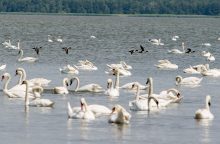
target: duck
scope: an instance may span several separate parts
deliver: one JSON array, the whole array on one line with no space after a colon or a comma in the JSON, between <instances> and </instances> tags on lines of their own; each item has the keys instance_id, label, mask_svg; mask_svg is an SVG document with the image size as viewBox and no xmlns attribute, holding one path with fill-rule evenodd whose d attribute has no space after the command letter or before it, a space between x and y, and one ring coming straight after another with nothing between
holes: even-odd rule
<instances>
[{"instance_id":1,"label":"duck","mask_svg":"<svg viewBox=\"0 0 220 144\"><path fill-rule=\"evenodd\" d=\"M72 83L76 80L77 83L76 84L75 90L73 91L78 92L102 92L105 90L98 84L93 83L85 85L80 87L79 84L80 86L80 79L78 77L74 77L70 79L70 85L72 85Z\"/></svg>"},{"instance_id":2,"label":"duck","mask_svg":"<svg viewBox=\"0 0 220 144\"><path fill-rule=\"evenodd\" d=\"M166 60L161 60L157 61L160 63L154 66L158 67L156 68L168 70L173 70L178 69L178 65L171 63L169 60L165 59Z\"/></svg>"},{"instance_id":3,"label":"duck","mask_svg":"<svg viewBox=\"0 0 220 144\"><path fill-rule=\"evenodd\" d=\"M177 49L168 50L168 53L179 54L183 54L187 51L185 51L184 41L182 44L182 51L181 51Z\"/></svg>"},{"instance_id":4,"label":"duck","mask_svg":"<svg viewBox=\"0 0 220 144\"><path fill-rule=\"evenodd\" d=\"M69 92L67 88L68 85L69 87L69 79L67 78L63 78L63 86L58 86L53 89L55 94L68 94Z\"/></svg>"},{"instance_id":5,"label":"duck","mask_svg":"<svg viewBox=\"0 0 220 144\"><path fill-rule=\"evenodd\" d=\"M31 85L38 85L43 87L47 87L51 81L52 80L50 80L43 78L34 78L27 80L30 82L28 83L32 83L29 85L33 84ZM26 76L26 72L24 68L19 67L19 68L16 69L16 75L19 74L21 75L22 79L22 81L26 80L27 74ZM22 73L17 73L20 71Z\"/></svg>"},{"instance_id":6,"label":"duck","mask_svg":"<svg viewBox=\"0 0 220 144\"><path fill-rule=\"evenodd\" d=\"M126 110L126 109L121 106L122 105L116 104L112 109L112 111L109 117L108 123L109 121L109 123L124 124L129 124L130 122L131 116Z\"/></svg>"},{"instance_id":7,"label":"duck","mask_svg":"<svg viewBox=\"0 0 220 144\"><path fill-rule=\"evenodd\" d=\"M211 103L211 96L209 95L206 96L206 102L205 100L206 107L201 109L196 110L194 118L197 119L213 119L214 117L215 116L211 113L210 109Z\"/></svg>"},{"instance_id":8,"label":"duck","mask_svg":"<svg viewBox=\"0 0 220 144\"><path fill-rule=\"evenodd\" d=\"M19 56L18 61L21 62L35 62L39 59L38 58L32 57L23 57L23 50L21 49L19 49L20 58Z\"/></svg>"},{"instance_id":9,"label":"duck","mask_svg":"<svg viewBox=\"0 0 220 144\"><path fill-rule=\"evenodd\" d=\"M203 78L193 77L189 77L183 78L183 77L179 75L177 76L176 77L176 85L199 85L201 82Z\"/></svg>"},{"instance_id":10,"label":"duck","mask_svg":"<svg viewBox=\"0 0 220 144\"><path fill-rule=\"evenodd\" d=\"M79 119L94 120L95 120L95 115L90 109L85 101L84 97L83 99L82 97L80 100L81 107L80 108L78 107L74 107L72 108L69 102L67 103L68 117L68 118Z\"/></svg>"},{"instance_id":11,"label":"duck","mask_svg":"<svg viewBox=\"0 0 220 144\"><path fill-rule=\"evenodd\" d=\"M26 85L25 98L25 106L41 107L53 107L54 104L56 104L52 101L48 99L43 99L39 98L42 97L39 95L43 92L43 88L39 86L36 86L32 88L32 92L33 92L35 98L34 99L30 101L29 98L28 90L29 88L29 83L26 79L22 84Z\"/></svg>"},{"instance_id":12,"label":"duck","mask_svg":"<svg viewBox=\"0 0 220 144\"><path fill-rule=\"evenodd\" d=\"M78 69L68 64L69 65L64 66L64 67L59 69L61 73L70 74L79 74L79 73Z\"/></svg>"}]
</instances>

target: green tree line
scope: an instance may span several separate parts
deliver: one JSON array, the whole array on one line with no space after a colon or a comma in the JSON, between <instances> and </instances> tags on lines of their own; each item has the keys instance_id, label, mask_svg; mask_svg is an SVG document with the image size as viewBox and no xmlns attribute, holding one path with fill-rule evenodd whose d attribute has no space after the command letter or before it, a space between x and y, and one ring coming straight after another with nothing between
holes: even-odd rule
<instances>
[{"instance_id":1,"label":"green tree line","mask_svg":"<svg viewBox=\"0 0 220 144\"><path fill-rule=\"evenodd\" d=\"M0 0L0 12L29 12L52 13L85 13L108 14L179 14L184 15L188 14L203 15L220 15L220 0Z\"/></svg>"}]
</instances>

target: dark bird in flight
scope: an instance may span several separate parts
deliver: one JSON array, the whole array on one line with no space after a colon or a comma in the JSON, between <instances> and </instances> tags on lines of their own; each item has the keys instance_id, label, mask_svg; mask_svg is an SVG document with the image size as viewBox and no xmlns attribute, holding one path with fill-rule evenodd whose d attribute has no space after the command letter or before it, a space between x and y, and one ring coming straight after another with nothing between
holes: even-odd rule
<instances>
[{"instance_id":1,"label":"dark bird in flight","mask_svg":"<svg viewBox=\"0 0 220 144\"><path fill-rule=\"evenodd\" d=\"M135 50L129 50L130 54L132 55L133 54Z\"/></svg>"},{"instance_id":2,"label":"dark bird in flight","mask_svg":"<svg viewBox=\"0 0 220 144\"><path fill-rule=\"evenodd\" d=\"M188 47L185 53L194 53L196 51L191 51L193 50L189 48Z\"/></svg>"},{"instance_id":3,"label":"dark bird in flight","mask_svg":"<svg viewBox=\"0 0 220 144\"><path fill-rule=\"evenodd\" d=\"M141 51L140 49L139 53L148 52L147 49L145 52L145 48L141 45L140 44Z\"/></svg>"},{"instance_id":4,"label":"dark bird in flight","mask_svg":"<svg viewBox=\"0 0 220 144\"><path fill-rule=\"evenodd\" d=\"M70 53L68 52L70 48L71 50L71 47L65 47L61 48L66 52L66 54Z\"/></svg>"},{"instance_id":5,"label":"dark bird in flight","mask_svg":"<svg viewBox=\"0 0 220 144\"><path fill-rule=\"evenodd\" d=\"M34 49L37 54L38 56L39 54L40 49L42 49L42 47L41 47L35 47L31 49Z\"/></svg>"}]
</instances>

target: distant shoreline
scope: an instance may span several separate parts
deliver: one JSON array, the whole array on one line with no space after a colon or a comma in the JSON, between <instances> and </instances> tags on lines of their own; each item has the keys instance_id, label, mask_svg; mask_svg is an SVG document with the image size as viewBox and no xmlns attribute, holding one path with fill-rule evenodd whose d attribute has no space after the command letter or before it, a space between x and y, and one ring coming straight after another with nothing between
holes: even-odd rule
<instances>
[{"instance_id":1,"label":"distant shoreline","mask_svg":"<svg viewBox=\"0 0 220 144\"><path fill-rule=\"evenodd\" d=\"M168 17L185 18L220 18L220 16L219 15L213 16L215 15L183 15L167 14L103 14L87 13L41 13L33 12L35 13L29 12L0 12L0 15L52 15L57 16L55 15L60 16L113 16L136 17Z\"/></svg>"}]
</instances>

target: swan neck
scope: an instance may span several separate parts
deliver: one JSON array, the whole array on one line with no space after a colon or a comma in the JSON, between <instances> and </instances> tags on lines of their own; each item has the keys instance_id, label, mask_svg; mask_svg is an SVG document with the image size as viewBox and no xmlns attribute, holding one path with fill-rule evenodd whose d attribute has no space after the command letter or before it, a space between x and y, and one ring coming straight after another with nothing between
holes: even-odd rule
<instances>
[{"instance_id":1,"label":"swan neck","mask_svg":"<svg viewBox=\"0 0 220 144\"><path fill-rule=\"evenodd\" d=\"M207 96L206 101L206 108L209 112L210 108L210 104L209 106L210 102L210 100Z\"/></svg>"},{"instance_id":2,"label":"swan neck","mask_svg":"<svg viewBox=\"0 0 220 144\"><path fill-rule=\"evenodd\" d=\"M150 97L152 95L153 91L153 81L151 79L149 82L148 93L148 97Z\"/></svg>"},{"instance_id":3,"label":"swan neck","mask_svg":"<svg viewBox=\"0 0 220 144\"><path fill-rule=\"evenodd\" d=\"M75 89L75 91L78 91L80 83L80 81L78 77L74 77L74 81L75 79L77 81Z\"/></svg>"},{"instance_id":4,"label":"swan neck","mask_svg":"<svg viewBox=\"0 0 220 144\"><path fill-rule=\"evenodd\" d=\"M28 91L29 87L28 89L29 85L28 82L24 85L26 85L25 98L25 106L28 106L29 104L29 98Z\"/></svg>"},{"instance_id":5,"label":"swan neck","mask_svg":"<svg viewBox=\"0 0 220 144\"><path fill-rule=\"evenodd\" d=\"M20 49L20 55L19 59L22 59L23 55L23 51L24 50Z\"/></svg>"},{"instance_id":6,"label":"swan neck","mask_svg":"<svg viewBox=\"0 0 220 144\"><path fill-rule=\"evenodd\" d=\"M5 82L4 87L3 85L3 90L8 90L8 85L11 79L11 76L8 76L8 78Z\"/></svg>"},{"instance_id":7,"label":"swan neck","mask_svg":"<svg viewBox=\"0 0 220 144\"><path fill-rule=\"evenodd\" d=\"M137 85L136 98L136 100L139 100L140 91L140 87Z\"/></svg>"},{"instance_id":8,"label":"swan neck","mask_svg":"<svg viewBox=\"0 0 220 144\"><path fill-rule=\"evenodd\" d=\"M118 89L119 89L119 70L117 70L116 75L115 84L115 88Z\"/></svg>"}]
</instances>

